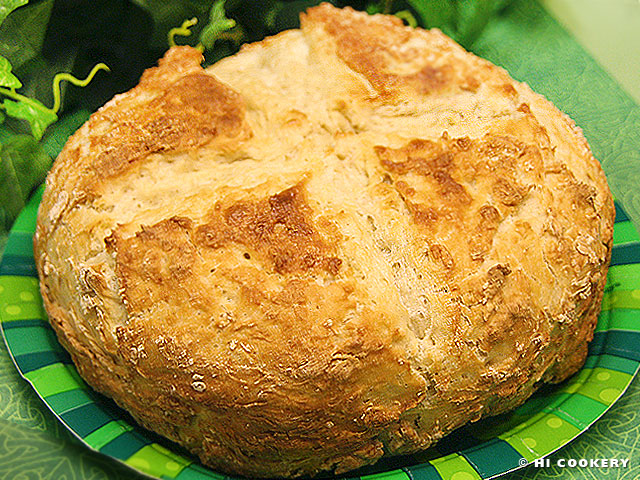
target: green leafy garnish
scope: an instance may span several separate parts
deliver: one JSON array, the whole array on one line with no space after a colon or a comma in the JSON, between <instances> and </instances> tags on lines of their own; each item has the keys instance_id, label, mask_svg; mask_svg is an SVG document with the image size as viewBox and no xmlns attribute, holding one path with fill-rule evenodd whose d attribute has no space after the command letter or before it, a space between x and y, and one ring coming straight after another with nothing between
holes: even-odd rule
<instances>
[{"instance_id":1,"label":"green leafy garnish","mask_svg":"<svg viewBox=\"0 0 640 480\"><path fill-rule=\"evenodd\" d=\"M58 119L57 114L52 110L46 107L37 100L19 95L15 95L17 101L5 99L1 105L4 109L7 115L16 118L25 120L29 123L33 137L38 140L41 138L46 128ZM10 93L0 89L0 93L3 93L9 97Z\"/></svg>"},{"instance_id":2,"label":"green leafy garnish","mask_svg":"<svg viewBox=\"0 0 640 480\"><path fill-rule=\"evenodd\" d=\"M14 70L18 70L30 61L39 57L47 46L45 40L48 26L55 0L45 0L30 4L26 1L21 1L20 6L7 17L2 25L0 39L0 54L6 57L11 63ZM17 4L11 0L0 0L0 7L9 4Z\"/></svg>"},{"instance_id":3,"label":"green leafy garnish","mask_svg":"<svg viewBox=\"0 0 640 480\"><path fill-rule=\"evenodd\" d=\"M22 84L16 76L12 74L12 69L11 65L7 59L1 56L0 57L0 86L6 87L12 89L21 88Z\"/></svg>"},{"instance_id":4,"label":"green leafy garnish","mask_svg":"<svg viewBox=\"0 0 640 480\"><path fill-rule=\"evenodd\" d=\"M420 19L420 26L429 28L436 27L465 47L469 48L481 33L491 18L508 6L511 0L406 0L418 15Z\"/></svg>"},{"instance_id":5,"label":"green leafy garnish","mask_svg":"<svg viewBox=\"0 0 640 480\"><path fill-rule=\"evenodd\" d=\"M38 55L45 39L47 22L54 3L50 0L46 0L37 4L30 10L21 9L15 12L23 21L16 21L13 15L9 16L13 11L27 4L27 0L0 0L0 23L6 20L0 32L0 83L0 124L7 123L11 119L26 121L32 135L16 132L15 120L11 128L0 125L0 255L3 250L9 228L24 205L33 189L42 182L51 163L51 157L39 142L48 127L58 120L58 113L61 107L61 82L65 81L78 86L86 86L100 69L109 70L107 66L101 63L95 66L84 80L80 80L68 73L57 73L53 79L53 105L50 109L29 93L16 91L23 88L23 83L14 69L11 58L15 58L18 65L31 65L32 59ZM14 34L7 37L13 41L4 41L7 29Z\"/></svg>"},{"instance_id":6,"label":"green leafy garnish","mask_svg":"<svg viewBox=\"0 0 640 480\"><path fill-rule=\"evenodd\" d=\"M414 15L409 11L407 10L403 10L396 12L394 15L399 18L405 21L407 25L413 28L417 27L418 26L418 22Z\"/></svg>"},{"instance_id":7,"label":"green leafy garnish","mask_svg":"<svg viewBox=\"0 0 640 480\"><path fill-rule=\"evenodd\" d=\"M105 64L101 63L94 67L85 80L80 80L67 73L57 73L53 80L53 93L54 103L51 109L45 106L38 100L17 92L16 89L21 88L23 84L12 71L12 66L9 60L3 56L0 56L0 95L5 97L0 106L6 115L3 114L0 118L1 123L9 116L18 119L26 120L30 127L33 137L38 140L42 137L46 128L58 119L57 114L61 105L61 94L60 83L64 80L78 86L86 86L92 79L97 71L101 69L109 70ZM6 19L10 13L18 8L27 4L27 0L0 0L0 23ZM26 27L21 25L21 29Z\"/></svg>"},{"instance_id":8,"label":"green leafy garnish","mask_svg":"<svg viewBox=\"0 0 640 480\"><path fill-rule=\"evenodd\" d=\"M0 144L0 235L7 232L15 218L24 206L32 190L40 184L51 164L51 158L44 151L41 145L30 135L15 135Z\"/></svg>"},{"instance_id":9,"label":"green leafy garnish","mask_svg":"<svg viewBox=\"0 0 640 480\"><path fill-rule=\"evenodd\" d=\"M450 36L454 36L456 31L456 26L458 18L457 4L457 0L409 0L408 2L413 9L417 12L421 25L427 28L436 27L440 29L446 34Z\"/></svg>"},{"instance_id":10,"label":"green leafy garnish","mask_svg":"<svg viewBox=\"0 0 640 480\"><path fill-rule=\"evenodd\" d=\"M7 0L0 2L0 25L11 12L17 8L26 4L28 0Z\"/></svg>"},{"instance_id":11,"label":"green leafy garnish","mask_svg":"<svg viewBox=\"0 0 640 480\"><path fill-rule=\"evenodd\" d=\"M210 61L234 53L240 44L259 40L283 30L299 27L299 14L308 8L320 4L322 0L214 0L207 19L201 12L180 26L169 30L169 45L175 45L174 36L179 35L188 36L199 31L199 40L198 49L204 47ZM364 10L371 14L392 14L403 20L408 26L428 28L437 27L467 48L473 44L491 18L497 14L511 2L511 0L389 0L349 1L329 0L338 7L350 6ZM154 18L161 18L165 23L171 12L183 11L185 3L177 2L183 7L154 6L160 0L132 0L148 8ZM202 1L196 1L197 7L202 8ZM181 17L174 25L178 25L185 17ZM200 26L192 31L197 22Z\"/></svg>"},{"instance_id":12,"label":"green leafy garnish","mask_svg":"<svg viewBox=\"0 0 640 480\"><path fill-rule=\"evenodd\" d=\"M0 106L5 110L6 114L12 117L25 120L30 124L32 135L38 140L41 138L46 128L58 119L57 113L60 107L60 83L63 79L77 86L86 86L94 76L96 72L102 69L110 70L105 64L100 63L93 68L85 80L80 80L67 73L60 73L55 76L53 82L53 86L54 104L52 108L48 108L36 99L30 98L15 92L15 89L9 89L0 87L0 94L7 97Z\"/></svg>"},{"instance_id":13,"label":"green leafy garnish","mask_svg":"<svg viewBox=\"0 0 640 480\"><path fill-rule=\"evenodd\" d=\"M209 21L200 34L200 41L206 49L212 49L216 41L221 37L223 33L227 32L236 26L236 21L228 18L227 19L224 6L225 4L225 0L216 0L213 4L209 14Z\"/></svg>"}]
</instances>

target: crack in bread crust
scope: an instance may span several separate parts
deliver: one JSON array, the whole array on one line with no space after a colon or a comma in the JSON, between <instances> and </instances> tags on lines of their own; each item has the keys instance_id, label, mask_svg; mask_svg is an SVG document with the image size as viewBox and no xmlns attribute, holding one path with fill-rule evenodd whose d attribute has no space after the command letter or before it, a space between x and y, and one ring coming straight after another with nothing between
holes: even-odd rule
<instances>
[{"instance_id":1,"label":"crack in bread crust","mask_svg":"<svg viewBox=\"0 0 640 480\"><path fill-rule=\"evenodd\" d=\"M49 175L38 218L35 253L45 307L61 341L88 382L127 409L140 423L185 446L213 468L252 477L313 475L328 470L341 472L372 463L384 455L422 450L461 425L521 405L542 383L561 381L582 366L598 315L611 251L614 209L604 175L579 131L563 113L502 70L470 54L439 32L405 28L398 19L337 9L325 3L302 16L302 28L244 47L240 53L202 70L200 53L187 47L173 48L131 91L115 97L70 138Z\"/></svg>"}]
</instances>

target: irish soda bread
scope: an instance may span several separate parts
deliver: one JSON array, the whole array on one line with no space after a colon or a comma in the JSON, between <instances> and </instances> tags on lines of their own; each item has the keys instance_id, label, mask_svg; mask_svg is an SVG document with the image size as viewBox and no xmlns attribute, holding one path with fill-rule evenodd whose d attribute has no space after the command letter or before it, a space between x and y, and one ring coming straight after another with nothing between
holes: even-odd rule
<instances>
[{"instance_id":1,"label":"irish soda bread","mask_svg":"<svg viewBox=\"0 0 640 480\"><path fill-rule=\"evenodd\" d=\"M302 15L302 27L245 47L237 54L203 70L198 50L176 46L129 92L116 96L71 137L51 171L39 213L35 247L42 294L52 324L86 381L129 411L143 425L188 448L214 469L251 476L289 477L331 470L341 472L374 462L382 456L422 450L460 425L515 408L543 383L562 381L582 366L597 318L612 244L613 204L603 173L576 125L547 101L497 67L468 53L437 30L410 29L394 17L372 16L324 4Z\"/></svg>"}]
</instances>

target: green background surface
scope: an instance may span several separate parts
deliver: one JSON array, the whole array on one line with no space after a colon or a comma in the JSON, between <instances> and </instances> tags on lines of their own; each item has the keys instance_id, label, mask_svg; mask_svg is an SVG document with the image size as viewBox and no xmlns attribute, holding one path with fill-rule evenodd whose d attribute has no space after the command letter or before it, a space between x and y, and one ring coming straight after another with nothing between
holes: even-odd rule
<instances>
[{"instance_id":1,"label":"green background surface","mask_svg":"<svg viewBox=\"0 0 640 480\"><path fill-rule=\"evenodd\" d=\"M529 0L519 0L501 17L492 22L474 47L476 53L506 68L514 78L525 81L535 90L544 95L570 115L583 130L596 156L602 163L615 195L624 205L635 225L639 226L640 198L640 109L631 98L577 42L574 38L537 3ZM40 399L14 368L4 344L0 341L0 480L43 479L145 479L112 460L88 450L46 409ZM640 381L636 378L624 396L609 411L586 432L550 457L552 465L560 458L629 458L628 468L538 468L531 466L501 477L507 479L577 479L630 480L640 478Z\"/></svg>"}]
</instances>

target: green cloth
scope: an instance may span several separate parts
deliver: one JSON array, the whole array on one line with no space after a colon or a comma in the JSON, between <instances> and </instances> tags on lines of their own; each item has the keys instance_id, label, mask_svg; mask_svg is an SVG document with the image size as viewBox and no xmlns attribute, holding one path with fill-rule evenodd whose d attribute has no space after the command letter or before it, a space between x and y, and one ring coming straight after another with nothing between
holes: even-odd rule
<instances>
[{"instance_id":1,"label":"green cloth","mask_svg":"<svg viewBox=\"0 0 640 480\"><path fill-rule=\"evenodd\" d=\"M474 47L476 53L507 69L515 79L525 81L535 90L544 95L569 114L584 131L596 156L602 162L616 196L624 205L636 226L640 224L640 202L636 193L640 184L640 109L585 51L535 1L519 0L501 17L492 22ZM15 370L4 344L0 342L0 480L27 479L52 479L114 480L147 478L136 474L112 460L90 451L68 432ZM636 447L640 444L640 381L636 378L627 392L609 411L586 432L550 457L552 465L560 458L630 458L628 468L538 468L530 466L502 477L509 480L522 479L640 479L640 453Z\"/></svg>"}]
</instances>

